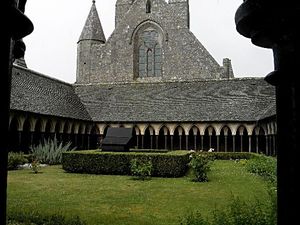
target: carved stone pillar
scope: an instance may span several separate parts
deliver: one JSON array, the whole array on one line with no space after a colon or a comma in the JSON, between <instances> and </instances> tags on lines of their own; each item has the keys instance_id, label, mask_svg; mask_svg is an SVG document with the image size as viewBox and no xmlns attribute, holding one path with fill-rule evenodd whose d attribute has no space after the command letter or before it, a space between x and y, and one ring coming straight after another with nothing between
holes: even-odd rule
<instances>
[{"instance_id":1,"label":"carved stone pillar","mask_svg":"<svg viewBox=\"0 0 300 225\"><path fill-rule=\"evenodd\" d=\"M300 198L298 177L300 172L299 161L300 138L298 125L299 123L299 92L300 84L299 80L300 48L300 34L299 30L300 24L300 15L299 11L300 5L300 1L288 1L280 0L276 1L270 0L246 0L237 10L235 19L238 32L244 36L251 39L252 43L258 46L272 49L274 54L275 71L270 73L266 78L266 81L275 86L276 90L277 119L278 149L277 173L278 175L278 225L287 225L294 224L298 219L298 208L293 206L298 205L298 199Z\"/></svg>"}]
</instances>

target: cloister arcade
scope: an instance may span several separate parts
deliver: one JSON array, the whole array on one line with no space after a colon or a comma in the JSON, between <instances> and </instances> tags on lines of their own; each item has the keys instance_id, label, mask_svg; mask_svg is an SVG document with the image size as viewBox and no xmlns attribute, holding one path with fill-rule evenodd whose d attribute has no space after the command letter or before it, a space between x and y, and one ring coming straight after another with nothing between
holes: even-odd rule
<instances>
[{"instance_id":1,"label":"cloister arcade","mask_svg":"<svg viewBox=\"0 0 300 225\"><path fill-rule=\"evenodd\" d=\"M86 121L74 120L66 118L60 118L31 114L25 114L13 112L10 117L9 136L10 149L13 151L19 151L28 152L31 146L39 143L43 140L56 137L58 141L71 142L72 146L79 150L86 149L96 149L101 147L101 143L106 133L108 127L120 127L133 128L133 144L132 148L143 149L194 150L202 150L206 151L211 148L218 152L250 152L263 153L269 155L276 155L276 123L272 121L261 123L224 123L220 122L208 123L114 123L94 123L90 121Z\"/></svg>"}]
</instances>

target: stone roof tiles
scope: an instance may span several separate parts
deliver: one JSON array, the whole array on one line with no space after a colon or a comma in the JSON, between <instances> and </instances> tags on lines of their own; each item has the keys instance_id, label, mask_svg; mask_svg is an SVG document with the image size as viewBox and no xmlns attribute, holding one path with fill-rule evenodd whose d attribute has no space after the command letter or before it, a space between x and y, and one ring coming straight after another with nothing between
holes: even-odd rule
<instances>
[{"instance_id":1,"label":"stone roof tiles","mask_svg":"<svg viewBox=\"0 0 300 225\"><path fill-rule=\"evenodd\" d=\"M268 84L261 78L248 78L246 79L214 80L206 81L180 82L144 83L79 85L75 86L75 90L82 102L85 106L93 120L99 122L173 122L180 121L184 122L223 121L258 121L266 114L275 114L274 108L269 109L275 102L275 88Z\"/></svg>"},{"instance_id":2,"label":"stone roof tiles","mask_svg":"<svg viewBox=\"0 0 300 225\"><path fill-rule=\"evenodd\" d=\"M83 104L75 93L72 85L60 81L43 75L22 67L14 66L12 74L11 103L11 109L16 110L30 112L39 114L83 120L91 120L91 119Z\"/></svg>"}]
</instances>

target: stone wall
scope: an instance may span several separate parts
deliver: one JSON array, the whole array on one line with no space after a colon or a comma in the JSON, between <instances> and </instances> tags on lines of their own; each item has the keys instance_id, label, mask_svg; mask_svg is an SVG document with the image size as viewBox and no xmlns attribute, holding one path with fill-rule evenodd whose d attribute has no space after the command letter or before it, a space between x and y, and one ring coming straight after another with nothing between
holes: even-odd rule
<instances>
[{"instance_id":1,"label":"stone wall","mask_svg":"<svg viewBox=\"0 0 300 225\"><path fill-rule=\"evenodd\" d=\"M151 0L151 13L146 13L146 4L147 0L135 0L131 5L131 1L122 0L117 2L116 7L116 28L105 44L98 43L86 44L80 42L78 50L78 56L82 55L91 54L87 58L79 58L78 66L77 70L80 71L80 77L77 77L77 83L105 83L132 82L136 76L135 65L136 61L134 55L138 54L134 43L135 35L140 27L145 24L152 23L155 27L159 27L163 35L162 52L162 76L158 77L138 78L134 80L137 82L145 82L179 80L214 79L223 77L224 70L215 60L193 34L189 29L189 9L188 0L173 0L168 3L163 0ZM81 62L84 59L88 62Z\"/></svg>"}]
</instances>

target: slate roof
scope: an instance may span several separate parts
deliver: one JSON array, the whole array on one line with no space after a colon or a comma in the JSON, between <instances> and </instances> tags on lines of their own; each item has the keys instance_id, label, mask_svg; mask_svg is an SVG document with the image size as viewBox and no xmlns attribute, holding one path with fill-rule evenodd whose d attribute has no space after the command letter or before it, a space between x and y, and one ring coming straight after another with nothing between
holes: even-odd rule
<instances>
[{"instance_id":1,"label":"slate roof","mask_svg":"<svg viewBox=\"0 0 300 225\"><path fill-rule=\"evenodd\" d=\"M236 79L186 82L152 83L103 84L93 85L79 85L75 86L75 91L79 97L94 121L101 122L177 122L175 121L190 122L219 121L257 121L268 115L275 114L274 108L270 107L275 104L275 89L261 78L234 78Z\"/></svg>"},{"instance_id":2,"label":"slate roof","mask_svg":"<svg viewBox=\"0 0 300 225\"><path fill-rule=\"evenodd\" d=\"M14 65L12 75L11 104L11 109L47 115L77 119L82 120L91 120L91 118L78 97L75 93L72 85L63 82L43 75L28 69L17 66Z\"/></svg>"}]
</instances>

